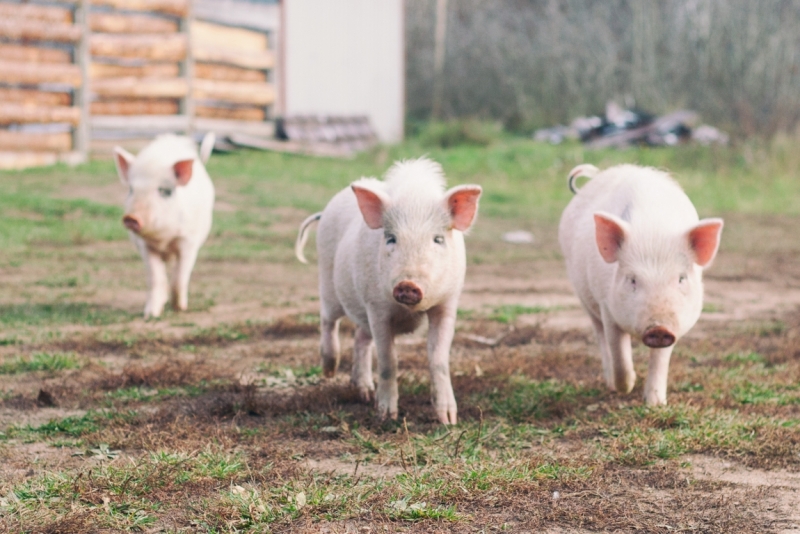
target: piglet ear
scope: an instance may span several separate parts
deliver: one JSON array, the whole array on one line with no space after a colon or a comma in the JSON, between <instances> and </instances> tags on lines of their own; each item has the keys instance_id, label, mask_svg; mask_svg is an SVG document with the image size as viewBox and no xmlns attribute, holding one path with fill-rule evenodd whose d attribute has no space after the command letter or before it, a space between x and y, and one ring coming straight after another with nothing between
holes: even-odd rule
<instances>
[{"instance_id":1,"label":"piglet ear","mask_svg":"<svg viewBox=\"0 0 800 534\"><path fill-rule=\"evenodd\" d=\"M122 183L127 185L129 180L129 170L135 159L135 156L134 156L122 148L118 146L114 148L114 158L118 175Z\"/></svg>"},{"instance_id":2,"label":"piglet ear","mask_svg":"<svg viewBox=\"0 0 800 534\"><path fill-rule=\"evenodd\" d=\"M452 219L452 227L463 232L469 229L472 224L477 213L479 198L482 192L482 188L477 185L462 185L450 189L446 194L446 205Z\"/></svg>"},{"instance_id":3,"label":"piglet ear","mask_svg":"<svg viewBox=\"0 0 800 534\"><path fill-rule=\"evenodd\" d=\"M388 206L389 200L385 194L373 190L358 184L352 184L351 188L356 196L359 208L368 227L372 229L378 229L383 227L383 213Z\"/></svg>"},{"instance_id":4,"label":"piglet ear","mask_svg":"<svg viewBox=\"0 0 800 534\"><path fill-rule=\"evenodd\" d=\"M192 159L177 161L173 166L174 173L178 184L184 186L188 184L192 177L193 166L194 160Z\"/></svg>"},{"instance_id":5,"label":"piglet ear","mask_svg":"<svg viewBox=\"0 0 800 534\"><path fill-rule=\"evenodd\" d=\"M711 263L715 256L719 247L723 224L723 220L718 218L702 219L697 225L688 232L688 237L689 245L695 256L695 262L702 267L707 267Z\"/></svg>"},{"instance_id":6,"label":"piglet ear","mask_svg":"<svg viewBox=\"0 0 800 534\"><path fill-rule=\"evenodd\" d=\"M607 213L602 212L598 212L594 214L596 230L596 242L600 253L603 259L608 263L612 263L617 261L620 248L627 238L628 231L626 223L617 217Z\"/></svg>"}]
</instances>

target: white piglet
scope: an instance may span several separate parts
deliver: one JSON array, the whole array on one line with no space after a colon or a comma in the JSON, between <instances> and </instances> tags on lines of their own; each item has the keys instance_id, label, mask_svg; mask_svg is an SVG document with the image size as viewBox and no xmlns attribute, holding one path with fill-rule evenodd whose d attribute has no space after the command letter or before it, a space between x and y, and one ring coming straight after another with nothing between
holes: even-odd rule
<instances>
[{"instance_id":1,"label":"white piglet","mask_svg":"<svg viewBox=\"0 0 800 534\"><path fill-rule=\"evenodd\" d=\"M470 228L477 212L481 188L476 185L461 185L445 191L445 178L440 165L426 158L395 163L382 181L365 177L337 194L320 214L311 215L301 226L296 245L297 258L304 262L303 251L309 225L319 219L317 246L319 265L321 320L321 355L325 376L335 375L340 357L338 330L340 319L346 315L356 324L354 355L351 382L365 403L375 398L379 418L398 416L397 358L394 347L394 336L415 330L426 314L429 322L427 345L434 407L441 423L456 424L457 409L449 372L449 353L453 337L458 303L466 272L466 258L463 232ZM377 348L378 375L377 396L372 375L372 345Z\"/></svg>"},{"instance_id":2,"label":"white piglet","mask_svg":"<svg viewBox=\"0 0 800 534\"><path fill-rule=\"evenodd\" d=\"M665 172L633 165L619 165L601 172L593 165L580 165L569 174L569 186L576 194L564 211L560 222L559 239L571 283L590 317L599 343L606 383L613 390L628 394L636 383L631 351L631 336L638 338L650 349L649 367L644 389L644 401L650 405L666 405L668 366L675 342L692 328L700 316L703 303L703 270L710 265L719 247L723 221L717 218L699 220L694 206L678 184ZM575 191L574 182L577 177L591 178L581 189Z\"/></svg>"},{"instance_id":3,"label":"white piglet","mask_svg":"<svg viewBox=\"0 0 800 534\"><path fill-rule=\"evenodd\" d=\"M215 194L212 182L204 166L212 150L215 138L213 132L204 136L199 156L195 142L189 138L170 134L158 136L135 157L120 147L115 147L115 160L120 180L129 188L123 221L140 253L147 269L149 293L144 311L144 318L159 317L169 298L169 285L166 265L173 262L172 285L173 307L178 310L187 310L189 281L199 251L210 231Z\"/></svg>"}]
</instances>

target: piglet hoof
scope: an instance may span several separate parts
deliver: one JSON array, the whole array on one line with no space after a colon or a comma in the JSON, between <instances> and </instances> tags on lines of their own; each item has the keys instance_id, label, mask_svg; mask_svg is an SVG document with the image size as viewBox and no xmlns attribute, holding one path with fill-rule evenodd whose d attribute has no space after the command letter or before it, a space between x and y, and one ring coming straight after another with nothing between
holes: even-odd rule
<instances>
[{"instance_id":1,"label":"piglet hoof","mask_svg":"<svg viewBox=\"0 0 800 534\"><path fill-rule=\"evenodd\" d=\"M380 400L376 400L376 404L377 416L380 421L384 421L388 419L397 420L398 416L398 412L396 406L393 411L389 406L380 402Z\"/></svg>"},{"instance_id":2,"label":"piglet hoof","mask_svg":"<svg viewBox=\"0 0 800 534\"><path fill-rule=\"evenodd\" d=\"M625 394L629 394L633 390L636 380L636 376L634 372L630 372L632 373L618 375L616 376L615 385L615 389L618 393Z\"/></svg>"},{"instance_id":3,"label":"piglet hoof","mask_svg":"<svg viewBox=\"0 0 800 534\"><path fill-rule=\"evenodd\" d=\"M666 395L659 395L657 392L654 391L650 392L646 392L644 398L646 405L651 406L663 406L667 405Z\"/></svg>"},{"instance_id":4,"label":"piglet hoof","mask_svg":"<svg viewBox=\"0 0 800 534\"><path fill-rule=\"evenodd\" d=\"M368 404L375 401L375 392L374 388L367 385L361 385L353 384L353 387L356 389L358 396L360 402Z\"/></svg>"},{"instance_id":5,"label":"piglet hoof","mask_svg":"<svg viewBox=\"0 0 800 534\"><path fill-rule=\"evenodd\" d=\"M323 374L326 379L334 378L338 366L336 361L332 359L331 360L323 359Z\"/></svg>"},{"instance_id":6,"label":"piglet hoof","mask_svg":"<svg viewBox=\"0 0 800 534\"><path fill-rule=\"evenodd\" d=\"M457 417L456 408L444 410L437 410L437 415L440 422L445 425L449 424L453 425L457 424Z\"/></svg>"}]
</instances>

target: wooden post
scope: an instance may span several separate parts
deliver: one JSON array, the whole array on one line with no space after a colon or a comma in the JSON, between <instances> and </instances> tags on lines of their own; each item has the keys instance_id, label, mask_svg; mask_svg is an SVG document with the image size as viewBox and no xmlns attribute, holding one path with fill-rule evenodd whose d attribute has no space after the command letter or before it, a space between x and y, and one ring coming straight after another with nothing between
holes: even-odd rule
<instances>
[{"instance_id":1,"label":"wooden post","mask_svg":"<svg viewBox=\"0 0 800 534\"><path fill-rule=\"evenodd\" d=\"M187 88L187 92L185 96L181 101L181 110L182 114L186 119L187 129L185 134L191 137L194 132L195 104L194 91L193 91L195 75L195 62L192 43L192 27L194 20L194 15L193 2L189 2L186 14L181 18L180 27L181 31L185 36L187 45L186 56L182 66L182 73L186 80Z\"/></svg>"},{"instance_id":2,"label":"wooden post","mask_svg":"<svg viewBox=\"0 0 800 534\"><path fill-rule=\"evenodd\" d=\"M81 72L81 87L74 90L74 100L73 105L80 108L80 121L74 132L73 148L79 155L80 161L86 161L88 157L90 144L90 90L89 71L91 59L90 54L90 34L89 13L91 0L80 0L80 4L76 7L75 22L81 27L82 33L81 38L75 49L75 61L79 64Z\"/></svg>"},{"instance_id":3,"label":"wooden post","mask_svg":"<svg viewBox=\"0 0 800 534\"><path fill-rule=\"evenodd\" d=\"M432 110L431 114L433 119L441 119L444 88L444 75L445 47L447 20L447 0L437 0L436 24L435 29L434 66L433 94L432 101Z\"/></svg>"}]
</instances>

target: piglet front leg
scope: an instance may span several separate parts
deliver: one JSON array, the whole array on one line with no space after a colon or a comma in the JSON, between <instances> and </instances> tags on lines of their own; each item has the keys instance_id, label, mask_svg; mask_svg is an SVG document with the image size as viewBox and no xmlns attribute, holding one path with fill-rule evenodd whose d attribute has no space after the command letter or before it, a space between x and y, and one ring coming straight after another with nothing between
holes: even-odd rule
<instances>
[{"instance_id":1,"label":"piglet front leg","mask_svg":"<svg viewBox=\"0 0 800 534\"><path fill-rule=\"evenodd\" d=\"M398 362L395 350L392 328L389 315L380 310L369 310L368 314L370 331L375 344L377 354L378 380L376 399L377 416L381 419L389 418L396 420L398 416L398 396L399 396L397 379L398 373Z\"/></svg>"},{"instance_id":2,"label":"piglet front leg","mask_svg":"<svg viewBox=\"0 0 800 534\"><path fill-rule=\"evenodd\" d=\"M667 389L669 365L674 345L663 348L651 349L647 376L644 388L644 399L647 405L667 405Z\"/></svg>"},{"instance_id":3,"label":"piglet front leg","mask_svg":"<svg viewBox=\"0 0 800 534\"><path fill-rule=\"evenodd\" d=\"M457 424L457 407L452 386L449 368L449 355L454 333L457 307L457 303L446 303L435 307L428 310L429 327L427 347L431 377L432 401L439 420L444 424Z\"/></svg>"},{"instance_id":4,"label":"piglet front leg","mask_svg":"<svg viewBox=\"0 0 800 534\"><path fill-rule=\"evenodd\" d=\"M149 293L144 312L144 319L160 317L163 311L164 306L168 299L168 283L166 263L164 259L160 253L150 250L147 246L142 243L139 247L147 269L148 279L148 286Z\"/></svg>"}]
</instances>

